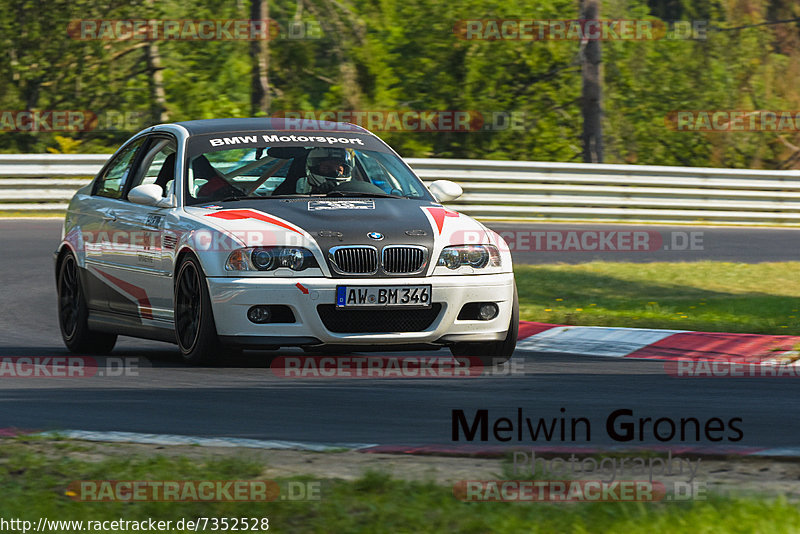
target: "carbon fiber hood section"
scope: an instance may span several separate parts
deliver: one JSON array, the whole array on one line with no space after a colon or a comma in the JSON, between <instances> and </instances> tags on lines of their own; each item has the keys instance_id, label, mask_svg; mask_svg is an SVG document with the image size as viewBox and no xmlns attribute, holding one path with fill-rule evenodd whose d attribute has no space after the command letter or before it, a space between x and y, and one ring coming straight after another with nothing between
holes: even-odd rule
<instances>
[{"instance_id":1,"label":"carbon fiber hood section","mask_svg":"<svg viewBox=\"0 0 800 534\"><path fill-rule=\"evenodd\" d=\"M301 199L281 199L247 200L224 203L224 210L256 210L284 220L308 232L327 256L329 250L334 247L352 245L376 246L379 258L384 247L390 245L415 245L425 247L430 265L435 238L439 233L422 208L429 207L441 208L439 204L424 200L377 198L305 198ZM397 278L401 275L388 275L379 270L373 277ZM334 278L352 278L352 276L338 274L331 268ZM382 239L375 239L376 234L382 234Z\"/></svg>"}]
</instances>

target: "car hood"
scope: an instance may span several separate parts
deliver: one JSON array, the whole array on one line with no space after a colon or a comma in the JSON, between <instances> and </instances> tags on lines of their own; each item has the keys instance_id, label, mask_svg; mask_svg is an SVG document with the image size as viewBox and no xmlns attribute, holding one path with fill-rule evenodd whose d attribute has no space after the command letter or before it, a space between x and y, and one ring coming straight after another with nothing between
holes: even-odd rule
<instances>
[{"instance_id":1,"label":"car hood","mask_svg":"<svg viewBox=\"0 0 800 534\"><path fill-rule=\"evenodd\" d=\"M482 225L469 217L427 200L383 198L314 198L244 200L186 208L186 211L223 230L236 233L247 246L279 244L287 237L303 237L314 241L324 251L336 246L347 245L371 245L380 248L387 245L405 244L422 245L432 252L449 244L486 242L486 231ZM264 237L265 233L275 237L275 241Z\"/></svg>"}]
</instances>

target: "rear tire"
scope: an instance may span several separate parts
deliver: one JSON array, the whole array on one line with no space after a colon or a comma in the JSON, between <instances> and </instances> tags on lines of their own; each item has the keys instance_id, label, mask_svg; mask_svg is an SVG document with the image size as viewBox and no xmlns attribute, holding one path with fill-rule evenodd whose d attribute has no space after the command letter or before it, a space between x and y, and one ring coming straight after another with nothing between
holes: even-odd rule
<instances>
[{"instance_id":1,"label":"rear tire","mask_svg":"<svg viewBox=\"0 0 800 534\"><path fill-rule=\"evenodd\" d=\"M89 310L81 283L77 261L73 253L67 253L61 261L57 279L59 324L62 338L67 348L74 353L107 354L111 352L117 340L117 335L93 331L88 327L88 320Z\"/></svg>"},{"instance_id":2,"label":"rear tire","mask_svg":"<svg viewBox=\"0 0 800 534\"><path fill-rule=\"evenodd\" d=\"M465 357L478 358L484 367L491 367L508 361L512 356L515 349L518 336L519 326L519 306L516 285L514 285L514 293L511 316L507 333L505 339L499 341L483 342L468 342L456 343L449 347L453 356L458 357Z\"/></svg>"},{"instance_id":3,"label":"rear tire","mask_svg":"<svg viewBox=\"0 0 800 534\"><path fill-rule=\"evenodd\" d=\"M175 281L175 335L184 361L193 364L205 364L217 361L224 348L218 337L205 276L197 259L192 255L187 255L180 264Z\"/></svg>"}]
</instances>

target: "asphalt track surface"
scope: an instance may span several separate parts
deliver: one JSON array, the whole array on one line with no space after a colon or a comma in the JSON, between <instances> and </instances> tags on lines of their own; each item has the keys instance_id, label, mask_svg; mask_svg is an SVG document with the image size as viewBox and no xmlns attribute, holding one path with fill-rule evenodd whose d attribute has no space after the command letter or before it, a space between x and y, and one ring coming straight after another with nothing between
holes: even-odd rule
<instances>
[{"instance_id":1,"label":"asphalt track surface","mask_svg":"<svg viewBox=\"0 0 800 534\"><path fill-rule=\"evenodd\" d=\"M516 354L521 369L512 375L458 379L289 379L277 377L269 368L270 353L250 352L217 368L194 368L177 360L175 347L166 344L121 337L112 360L97 358L101 368L122 358L135 367L134 376L97 376L81 379L0 377L0 428L59 430L121 431L329 443L451 445L451 410L463 410L471 418L476 409L489 409L490 421L505 416L514 419L518 407L530 418L586 417L591 423L591 439L510 442L527 446L558 445L592 446L617 445L605 432L605 418L616 409L633 409L634 417L719 419L741 418L742 441L735 442L683 441L658 442L647 431L643 443L636 440L625 445L652 443L675 446L723 447L730 445L757 447L783 447L800 445L800 428L795 408L800 400L800 383L791 378L676 379L668 376L660 362L566 355ZM60 222L51 220L0 220L0 356L67 356L58 331L52 255L60 236ZM681 228L645 227L645 231L704 231L704 250L615 253L515 253L517 263L586 261L595 258L635 261L671 260L686 261L709 259L752 262L793 260L798 229ZM615 227L576 225L496 225L497 230L532 231L583 229L609 231Z\"/></svg>"}]
</instances>

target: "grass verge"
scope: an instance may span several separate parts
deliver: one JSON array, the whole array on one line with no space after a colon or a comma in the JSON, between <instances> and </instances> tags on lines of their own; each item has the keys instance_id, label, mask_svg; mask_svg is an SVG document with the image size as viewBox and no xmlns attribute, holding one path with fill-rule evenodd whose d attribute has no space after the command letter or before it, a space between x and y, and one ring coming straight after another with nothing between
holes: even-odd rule
<instances>
[{"instance_id":1,"label":"grass verge","mask_svg":"<svg viewBox=\"0 0 800 534\"><path fill-rule=\"evenodd\" d=\"M783 262L750 264L706 261L687 263L650 263L646 264L595 262L574 265L517 265L515 271L520 298L521 320L563 324L636 327L770 334L800 335L800 262Z\"/></svg>"},{"instance_id":2,"label":"grass verge","mask_svg":"<svg viewBox=\"0 0 800 534\"><path fill-rule=\"evenodd\" d=\"M322 480L320 499L316 501L256 503L81 502L70 499L65 493L70 483L77 480L234 480L263 479L264 463L244 454L226 458L134 455L105 456L96 454L91 444L29 437L2 440L0 451L0 488L4 495L0 503L0 517L37 521L40 516L52 520L172 520L199 518L269 517L270 532L563 532L668 532L673 533L720 532L790 532L800 530L800 507L781 498L762 498L712 497L708 500L688 503L595 503L589 504L465 503L455 499L451 488L428 482L401 481L373 471L354 481Z\"/></svg>"},{"instance_id":3,"label":"grass verge","mask_svg":"<svg viewBox=\"0 0 800 534\"><path fill-rule=\"evenodd\" d=\"M64 211L42 210L4 210L0 209L0 219L14 219L39 218L64 219L66 212Z\"/></svg>"}]
</instances>

